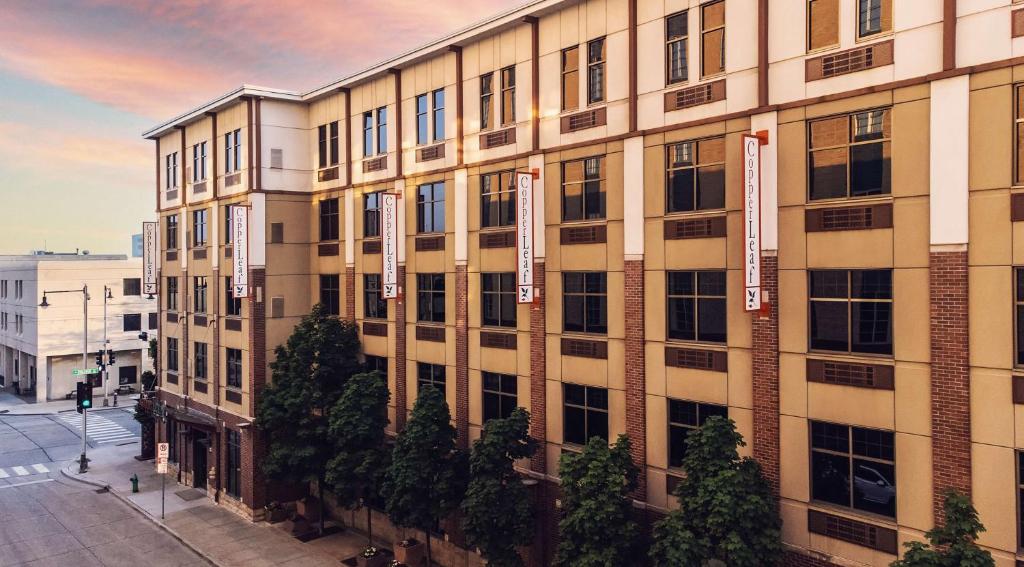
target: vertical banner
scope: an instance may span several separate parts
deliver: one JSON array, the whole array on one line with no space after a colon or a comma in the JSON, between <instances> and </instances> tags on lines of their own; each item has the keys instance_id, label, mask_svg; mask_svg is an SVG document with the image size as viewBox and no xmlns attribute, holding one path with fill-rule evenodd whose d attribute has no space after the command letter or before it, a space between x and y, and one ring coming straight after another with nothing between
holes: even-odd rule
<instances>
[{"instance_id":1,"label":"vertical banner","mask_svg":"<svg viewBox=\"0 0 1024 567\"><path fill-rule=\"evenodd\" d=\"M248 208L243 206L231 206L230 227L232 238L232 274L233 298L249 297L248 273L249 269L248 254Z\"/></svg>"},{"instance_id":2,"label":"vertical banner","mask_svg":"<svg viewBox=\"0 0 1024 567\"><path fill-rule=\"evenodd\" d=\"M761 306L761 257L760 190L760 139L752 135L743 135L742 140L743 155L744 253L744 298L746 311L758 311Z\"/></svg>"},{"instance_id":3,"label":"vertical banner","mask_svg":"<svg viewBox=\"0 0 1024 567\"><path fill-rule=\"evenodd\" d=\"M157 275L157 268L158 246L157 242L158 230L158 222L143 222L143 293L148 294L156 294L158 291L157 284L158 280Z\"/></svg>"},{"instance_id":4,"label":"vertical banner","mask_svg":"<svg viewBox=\"0 0 1024 567\"><path fill-rule=\"evenodd\" d=\"M516 230L517 250L517 303L532 303L534 296L534 249L533 208L534 198L532 173L516 173L516 218L517 226Z\"/></svg>"},{"instance_id":5,"label":"vertical banner","mask_svg":"<svg viewBox=\"0 0 1024 567\"><path fill-rule=\"evenodd\" d=\"M381 225L382 289L382 299L393 299L398 297L398 213L398 194L394 193L381 193L380 218Z\"/></svg>"}]
</instances>

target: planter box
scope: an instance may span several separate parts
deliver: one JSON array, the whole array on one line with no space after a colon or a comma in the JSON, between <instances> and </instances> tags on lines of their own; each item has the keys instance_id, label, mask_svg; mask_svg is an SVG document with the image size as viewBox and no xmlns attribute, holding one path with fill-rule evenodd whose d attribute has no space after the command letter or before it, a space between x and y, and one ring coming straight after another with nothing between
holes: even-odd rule
<instances>
[{"instance_id":1,"label":"planter box","mask_svg":"<svg viewBox=\"0 0 1024 567\"><path fill-rule=\"evenodd\" d=\"M267 521L272 524L282 522L288 518L288 511L283 508L278 508L267 511Z\"/></svg>"},{"instance_id":2,"label":"planter box","mask_svg":"<svg viewBox=\"0 0 1024 567\"><path fill-rule=\"evenodd\" d=\"M386 567L388 560L387 556L381 552L376 555L368 558L361 555L357 555L357 565L360 567Z\"/></svg>"},{"instance_id":3,"label":"planter box","mask_svg":"<svg viewBox=\"0 0 1024 567\"><path fill-rule=\"evenodd\" d=\"M319 522L319 501L314 497L310 496L299 500L296 503L296 513L311 522Z\"/></svg>"},{"instance_id":4,"label":"planter box","mask_svg":"<svg viewBox=\"0 0 1024 567\"><path fill-rule=\"evenodd\" d=\"M412 540L412 545L404 546L400 543L395 546L394 551L396 560L411 567L419 567L425 562L425 543Z\"/></svg>"}]
</instances>

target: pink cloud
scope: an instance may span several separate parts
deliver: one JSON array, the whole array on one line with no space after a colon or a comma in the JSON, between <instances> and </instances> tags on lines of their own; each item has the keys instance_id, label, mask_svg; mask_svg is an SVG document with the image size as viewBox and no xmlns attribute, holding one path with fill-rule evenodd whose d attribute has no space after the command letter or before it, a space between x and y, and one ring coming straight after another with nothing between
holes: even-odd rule
<instances>
[{"instance_id":1,"label":"pink cloud","mask_svg":"<svg viewBox=\"0 0 1024 567\"><path fill-rule=\"evenodd\" d=\"M21 168L61 168L87 166L123 171L132 170L144 175L152 159L152 145L140 139L127 139L122 137L102 136L48 129L40 129L33 125L13 122L0 122L0 154Z\"/></svg>"}]
</instances>

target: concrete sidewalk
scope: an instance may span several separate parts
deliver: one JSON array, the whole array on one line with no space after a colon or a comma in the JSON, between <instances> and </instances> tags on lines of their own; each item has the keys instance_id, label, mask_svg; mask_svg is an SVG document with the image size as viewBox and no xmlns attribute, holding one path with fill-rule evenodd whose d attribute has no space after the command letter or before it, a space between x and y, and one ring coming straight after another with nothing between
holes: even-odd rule
<instances>
[{"instance_id":1,"label":"concrete sidewalk","mask_svg":"<svg viewBox=\"0 0 1024 567\"><path fill-rule=\"evenodd\" d=\"M4 415L18 415L51 414L67 411L72 411L76 409L76 400L56 400L44 402L29 402L8 392L0 392L0 412ZM104 411L128 408L134 407L140 394L132 394L118 397L118 407L113 407L113 395L109 397L109 407L102 406L103 401L102 393L95 391L93 400L96 406L90 411Z\"/></svg>"},{"instance_id":2,"label":"concrete sidewalk","mask_svg":"<svg viewBox=\"0 0 1024 567\"><path fill-rule=\"evenodd\" d=\"M153 461L139 461L134 458L139 446L133 445L106 447L89 451L90 471L79 475L77 462L71 461L60 471L67 477L99 486L108 486L113 494L140 510L174 536L213 564L225 567L263 567L286 566L290 567L339 565L339 561L353 556L362 550L365 544L365 535L347 531L304 544L281 529L265 523L253 523L217 505L203 493L198 499L186 500L181 496L196 496L196 489L178 484L173 476L168 476L164 498L165 519L161 521L161 475L156 474ZM132 493L129 478L136 473L139 478L139 493Z\"/></svg>"}]
</instances>

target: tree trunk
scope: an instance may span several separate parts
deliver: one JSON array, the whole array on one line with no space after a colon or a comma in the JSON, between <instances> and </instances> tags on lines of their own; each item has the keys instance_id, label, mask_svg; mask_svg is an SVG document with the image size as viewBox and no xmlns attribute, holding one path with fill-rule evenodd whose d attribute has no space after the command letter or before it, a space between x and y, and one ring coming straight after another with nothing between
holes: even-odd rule
<instances>
[{"instance_id":1,"label":"tree trunk","mask_svg":"<svg viewBox=\"0 0 1024 567\"><path fill-rule=\"evenodd\" d=\"M318 478L318 500L319 522L319 533L320 537L323 537L325 529L324 507L324 490L325 476L322 471Z\"/></svg>"},{"instance_id":2,"label":"tree trunk","mask_svg":"<svg viewBox=\"0 0 1024 567\"><path fill-rule=\"evenodd\" d=\"M433 563L432 561L431 546L431 536L429 528L425 530L426 538L426 550L427 566L432 567Z\"/></svg>"}]
</instances>

